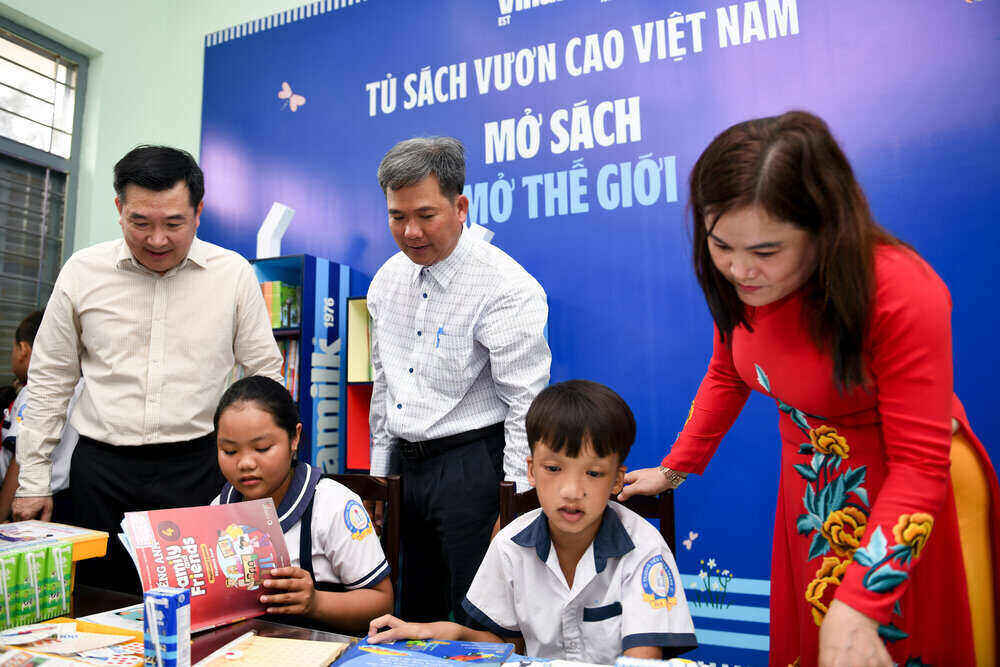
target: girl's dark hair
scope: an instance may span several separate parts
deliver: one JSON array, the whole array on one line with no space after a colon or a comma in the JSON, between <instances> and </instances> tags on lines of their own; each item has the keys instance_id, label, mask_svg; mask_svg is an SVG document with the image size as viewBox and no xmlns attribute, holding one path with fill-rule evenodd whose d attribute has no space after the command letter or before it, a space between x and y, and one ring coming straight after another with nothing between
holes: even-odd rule
<instances>
[{"instance_id":1,"label":"girl's dark hair","mask_svg":"<svg viewBox=\"0 0 1000 667\"><path fill-rule=\"evenodd\" d=\"M570 457L578 457L585 442L591 443L597 456L604 457L616 453L620 465L626 459L636 436L636 424L630 408L618 394L602 384L585 380L570 380L551 385L541 391L531 404L526 416L527 439L532 453L537 442L541 442L555 452L563 452Z\"/></svg>"},{"instance_id":2,"label":"girl's dark hair","mask_svg":"<svg viewBox=\"0 0 1000 667\"><path fill-rule=\"evenodd\" d=\"M725 342L737 325L753 331L734 286L714 267L706 240L722 214L750 206L759 207L776 220L787 222L809 232L817 249L817 267L805 286L807 325L818 348L832 357L834 381L843 390L866 383L863 349L874 291L874 249L877 244L903 244L874 221L866 199L848 161L823 120L805 111L791 111L779 116L750 120L730 127L713 140L697 160L690 177L690 203L693 226L693 256L695 272L721 336Z\"/></svg>"},{"instance_id":3,"label":"girl's dark hair","mask_svg":"<svg viewBox=\"0 0 1000 667\"><path fill-rule=\"evenodd\" d=\"M295 438L299 415L293 400L287 389L277 382L269 378L261 376L249 376L241 379L231 385L222 395L213 419L214 428L217 432L221 414L232 405L243 402L250 402L271 415L278 426L288 434L290 441Z\"/></svg>"},{"instance_id":4,"label":"girl's dark hair","mask_svg":"<svg viewBox=\"0 0 1000 667\"><path fill-rule=\"evenodd\" d=\"M32 346L34 345L34 341L43 318L44 310L35 310L23 319L15 330L15 343L25 342Z\"/></svg>"}]
</instances>

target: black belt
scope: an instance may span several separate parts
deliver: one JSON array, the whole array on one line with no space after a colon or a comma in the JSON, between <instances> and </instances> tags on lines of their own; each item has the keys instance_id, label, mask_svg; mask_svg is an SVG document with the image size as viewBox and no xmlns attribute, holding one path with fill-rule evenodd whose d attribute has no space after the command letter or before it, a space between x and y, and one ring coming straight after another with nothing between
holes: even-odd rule
<instances>
[{"instance_id":1,"label":"black belt","mask_svg":"<svg viewBox=\"0 0 1000 667\"><path fill-rule=\"evenodd\" d=\"M400 454L406 461L418 461L430 458L451 450L491 436L502 436L504 432L504 423L500 422L489 426L439 438L418 442L412 442L399 439L398 444Z\"/></svg>"}]
</instances>

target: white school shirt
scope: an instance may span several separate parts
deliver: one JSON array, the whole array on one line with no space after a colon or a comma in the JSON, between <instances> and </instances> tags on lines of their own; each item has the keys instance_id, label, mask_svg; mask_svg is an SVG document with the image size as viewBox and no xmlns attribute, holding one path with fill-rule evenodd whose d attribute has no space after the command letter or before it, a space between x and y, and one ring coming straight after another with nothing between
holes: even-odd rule
<instances>
[{"instance_id":1,"label":"white school shirt","mask_svg":"<svg viewBox=\"0 0 1000 667\"><path fill-rule=\"evenodd\" d=\"M69 488L70 463L80 435L69 422L69 417L73 410L80 394L84 382L81 378L76 386L67 409L66 420L61 433L59 443L51 453L51 490L53 494ZM2 432L0 440L4 445L2 462L0 460L0 482L4 477L12 459L12 450L16 448L16 443L27 406L28 392L26 386L20 390L9 410L4 410ZM10 443L11 449L6 446Z\"/></svg>"},{"instance_id":2,"label":"white school shirt","mask_svg":"<svg viewBox=\"0 0 1000 667\"><path fill-rule=\"evenodd\" d=\"M524 462L529 452L523 419L536 394L548 384L551 355L545 336L548 311L545 292L537 281L513 259L498 248L463 231L454 250L444 259L426 268L414 263L401 252L394 254L377 272L368 291L367 306L373 320L372 361L374 374L370 418L372 435L371 474L381 476L396 472L393 458L394 440L421 441L448 436L504 422L504 468L506 479L516 482L519 490L529 489Z\"/></svg>"},{"instance_id":3,"label":"white school shirt","mask_svg":"<svg viewBox=\"0 0 1000 667\"><path fill-rule=\"evenodd\" d=\"M317 582L341 585L348 590L371 588L389 575L390 569L377 535L359 496L343 485L331 479L323 478L315 485L311 525L313 579ZM278 510L279 518L300 513L299 503L307 503L307 495L300 495L302 485L296 478L286 493ZM300 567L300 545L301 519L283 530L292 567ZM221 501L218 495L211 504L217 504Z\"/></svg>"},{"instance_id":4,"label":"white school shirt","mask_svg":"<svg viewBox=\"0 0 1000 667\"><path fill-rule=\"evenodd\" d=\"M694 628L674 558L659 532L640 516L616 502L609 502L597 535L577 565L572 588L567 585L550 538L547 518L540 509L524 514L500 531L493 540L462 605L479 627L502 637L524 637L527 655L610 665L627 649L639 646L662 646L666 658L697 647Z\"/></svg>"}]
</instances>

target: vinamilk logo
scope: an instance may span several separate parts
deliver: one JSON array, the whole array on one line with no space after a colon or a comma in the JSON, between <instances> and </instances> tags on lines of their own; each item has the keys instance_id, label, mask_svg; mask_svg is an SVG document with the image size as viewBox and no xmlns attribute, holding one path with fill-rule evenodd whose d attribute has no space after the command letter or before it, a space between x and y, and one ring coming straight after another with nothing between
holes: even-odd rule
<instances>
[{"instance_id":1,"label":"vinamilk logo","mask_svg":"<svg viewBox=\"0 0 1000 667\"><path fill-rule=\"evenodd\" d=\"M536 8L536 7L563 2L563 0L498 0L500 15L498 18L498 26L502 27L510 24L511 16L512 13Z\"/></svg>"}]
</instances>

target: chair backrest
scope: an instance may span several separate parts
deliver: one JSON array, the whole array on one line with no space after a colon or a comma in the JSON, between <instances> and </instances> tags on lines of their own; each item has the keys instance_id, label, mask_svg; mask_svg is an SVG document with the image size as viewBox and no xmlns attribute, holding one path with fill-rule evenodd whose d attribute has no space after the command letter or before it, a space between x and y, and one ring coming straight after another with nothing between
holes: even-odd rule
<instances>
[{"instance_id":1,"label":"chair backrest","mask_svg":"<svg viewBox=\"0 0 1000 667\"><path fill-rule=\"evenodd\" d=\"M336 481L350 489L365 501L380 501L384 503L382 528L380 538L391 572L390 576L394 587L398 581L400 546L401 506L401 483L399 475L391 475L384 477L375 477L363 474L327 474L323 476Z\"/></svg>"},{"instance_id":2,"label":"chair backrest","mask_svg":"<svg viewBox=\"0 0 1000 667\"><path fill-rule=\"evenodd\" d=\"M622 504L645 518L658 519L660 523L659 530L672 553L676 553L674 508L673 499L673 490L668 490L656 496L648 496L636 495L631 497ZM519 515L536 508L540 506L536 490L533 488L523 493L517 494L514 482L502 481L500 485L500 498L499 527L504 527ZM611 500L617 500L612 495Z\"/></svg>"}]
</instances>

